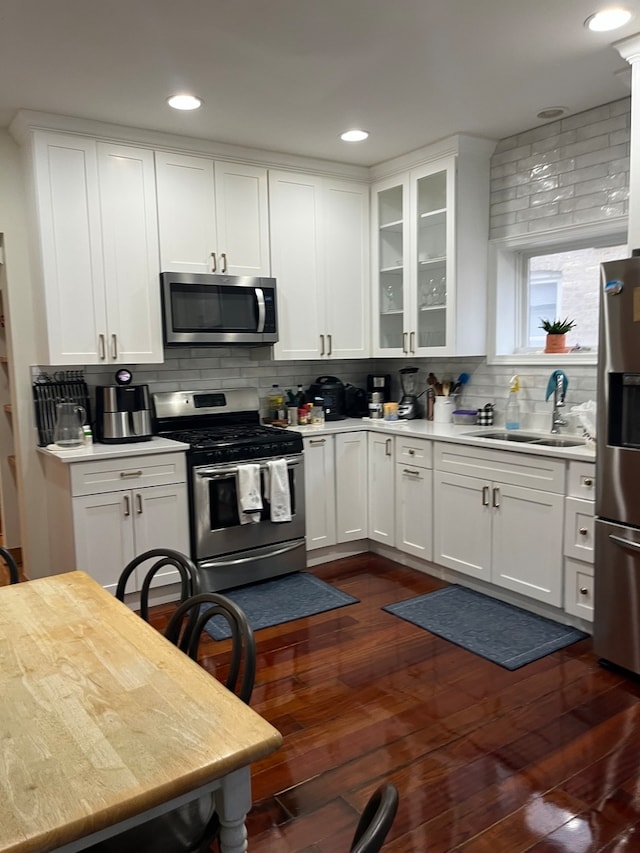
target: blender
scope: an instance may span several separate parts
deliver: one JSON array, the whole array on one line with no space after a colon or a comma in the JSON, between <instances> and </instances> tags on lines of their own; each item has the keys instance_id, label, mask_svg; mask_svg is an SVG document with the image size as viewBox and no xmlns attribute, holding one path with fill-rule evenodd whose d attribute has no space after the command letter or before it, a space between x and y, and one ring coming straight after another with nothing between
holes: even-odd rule
<instances>
[{"instance_id":1,"label":"blender","mask_svg":"<svg viewBox=\"0 0 640 853\"><path fill-rule=\"evenodd\" d=\"M413 419L419 416L417 388L418 372L418 368L412 367L406 367L399 370L401 380L402 396L399 402L398 409L398 417L401 419Z\"/></svg>"}]
</instances>

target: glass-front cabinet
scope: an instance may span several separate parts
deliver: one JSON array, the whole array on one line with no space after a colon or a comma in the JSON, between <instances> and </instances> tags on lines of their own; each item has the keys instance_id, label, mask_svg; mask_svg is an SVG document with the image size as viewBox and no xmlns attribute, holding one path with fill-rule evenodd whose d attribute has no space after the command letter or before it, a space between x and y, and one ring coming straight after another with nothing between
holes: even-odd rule
<instances>
[{"instance_id":1,"label":"glass-front cabinet","mask_svg":"<svg viewBox=\"0 0 640 853\"><path fill-rule=\"evenodd\" d=\"M482 355L485 351L486 294L486 266L488 231L489 148L484 140L481 156L467 157L467 153L442 157L379 181L372 187L373 303L373 356L408 357L442 355Z\"/></svg>"}]
</instances>

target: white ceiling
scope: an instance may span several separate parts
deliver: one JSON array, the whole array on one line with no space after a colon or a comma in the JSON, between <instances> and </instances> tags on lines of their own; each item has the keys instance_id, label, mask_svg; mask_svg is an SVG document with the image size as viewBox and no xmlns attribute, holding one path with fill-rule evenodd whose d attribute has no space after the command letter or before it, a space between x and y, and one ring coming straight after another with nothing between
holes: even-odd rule
<instances>
[{"instance_id":1,"label":"white ceiling","mask_svg":"<svg viewBox=\"0 0 640 853\"><path fill-rule=\"evenodd\" d=\"M594 0L98 0L2 0L0 7L0 126L7 126L19 108L77 116L225 142L364 165L378 163L459 131L499 139L544 123L535 116L541 109L560 104L573 114L629 95L627 76L615 73L627 67L611 43L640 31L640 0L622 0L635 16L626 27L613 33L590 33L582 22L605 3ZM196 113L177 113L166 106L166 96L186 88L203 97L205 106ZM365 127L372 135L364 144L346 144L338 139L339 132L350 127Z\"/></svg>"}]
</instances>

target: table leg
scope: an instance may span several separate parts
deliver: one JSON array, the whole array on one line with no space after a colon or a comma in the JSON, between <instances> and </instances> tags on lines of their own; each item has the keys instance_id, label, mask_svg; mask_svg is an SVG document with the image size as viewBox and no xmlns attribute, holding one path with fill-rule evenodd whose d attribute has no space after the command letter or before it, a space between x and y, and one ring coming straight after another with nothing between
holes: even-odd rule
<instances>
[{"instance_id":1,"label":"table leg","mask_svg":"<svg viewBox=\"0 0 640 853\"><path fill-rule=\"evenodd\" d=\"M247 836L245 824L246 815L251 807L251 785L250 768L247 766L233 772L224 777L221 781L221 787L215 792L216 802L216 808L220 821L220 830L219 841L220 853L247 853Z\"/></svg>"}]
</instances>

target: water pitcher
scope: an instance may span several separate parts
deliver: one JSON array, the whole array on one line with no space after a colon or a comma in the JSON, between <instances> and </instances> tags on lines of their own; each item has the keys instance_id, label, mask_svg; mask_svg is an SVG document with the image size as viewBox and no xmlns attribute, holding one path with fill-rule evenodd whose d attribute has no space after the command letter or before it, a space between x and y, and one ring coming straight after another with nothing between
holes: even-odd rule
<instances>
[{"instance_id":1,"label":"water pitcher","mask_svg":"<svg viewBox=\"0 0 640 853\"><path fill-rule=\"evenodd\" d=\"M64 401L57 404L56 409L56 420L54 432L54 442L57 447L66 449L78 447L84 445L84 437L83 424L86 417L86 412L84 408L72 401Z\"/></svg>"}]
</instances>

